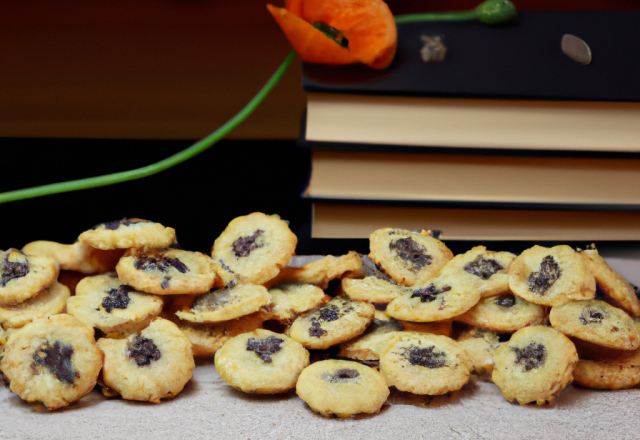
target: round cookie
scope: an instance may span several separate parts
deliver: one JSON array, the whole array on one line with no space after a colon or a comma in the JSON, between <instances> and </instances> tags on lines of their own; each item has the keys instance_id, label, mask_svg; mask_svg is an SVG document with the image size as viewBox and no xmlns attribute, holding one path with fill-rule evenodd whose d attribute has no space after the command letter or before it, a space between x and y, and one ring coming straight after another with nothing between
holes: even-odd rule
<instances>
[{"instance_id":1,"label":"round cookie","mask_svg":"<svg viewBox=\"0 0 640 440\"><path fill-rule=\"evenodd\" d=\"M115 268L122 282L144 292L162 295L189 294L198 294L207 292L214 286L217 276L212 259L205 254L175 249L129 249L120 260Z\"/></svg>"},{"instance_id":2,"label":"round cookie","mask_svg":"<svg viewBox=\"0 0 640 440\"><path fill-rule=\"evenodd\" d=\"M268 286L274 286L279 284L292 283L301 283L312 284L318 286L322 289L326 289L331 280L339 278L359 278L364 276L362 261L359 254L351 250L348 254L337 257L328 255L318 260L306 263L300 267L294 267L291 260L288 266L284 267L277 276L268 283Z\"/></svg>"},{"instance_id":3,"label":"round cookie","mask_svg":"<svg viewBox=\"0 0 640 440\"><path fill-rule=\"evenodd\" d=\"M640 345L640 326L622 310L612 306L603 301L595 300L571 301L562 305L552 308L549 317L552 326L567 335L599 345L620 350L637 350Z\"/></svg>"},{"instance_id":4,"label":"round cookie","mask_svg":"<svg viewBox=\"0 0 640 440\"><path fill-rule=\"evenodd\" d=\"M429 322L447 320L462 314L477 304L480 299L480 292L471 285L447 274L433 278L427 285L414 286L401 296L390 302L386 310L387 314L397 319L415 322Z\"/></svg>"},{"instance_id":5,"label":"round cookie","mask_svg":"<svg viewBox=\"0 0 640 440\"><path fill-rule=\"evenodd\" d=\"M516 256L509 252L499 252L487 251L485 246L476 246L466 253L457 255L442 268L441 274L449 274L458 278L463 282L475 285L475 289L479 290L482 298L498 295L509 292L508 268Z\"/></svg>"},{"instance_id":6,"label":"round cookie","mask_svg":"<svg viewBox=\"0 0 640 440\"><path fill-rule=\"evenodd\" d=\"M215 240L212 250L212 257L222 260L239 278L239 283L263 284L277 276L282 268L286 266L294 253L298 238L290 230L288 224L276 215L267 215L257 212L244 216L238 217L232 220L220 236Z\"/></svg>"},{"instance_id":7,"label":"round cookie","mask_svg":"<svg viewBox=\"0 0 640 440\"><path fill-rule=\"evenodd\" d=\"M341 280L341 286L344 293L351 299L356 300L369 302L375 304L385 305L394 300L411 291L412 290L403 286L399 286L392 282L372 276L369 276L363 279L350 279L346 278Z\"/></svg>"},{"instance_id":8,"label":"round cookie","mask_svg":"<svg viewBox=\"0 0 640 440\"><path fill-rule=\"evenodd\" d=\"M636 293L636 289L627 281L613 270L599 254L594 245L580 252L587 264L593 272L597 284L602 290L607 298L616 306L624 310L636 318L640 317L640 300Z\"/></svg>"},{"instance_id":9,"label":"round cookie","mask_svg":"<svg viewBox=\"0 0 640 440\"><path fill-rule=\"evenodd\" d=\"M307 348L314 349L324 349L348 340L362 334L373 319L375 310L371 304L339 298L334 298L330 302L306 315L295 320L288 330L288 336L297 341Z\"/></svg>"},{"instance_id":10,"label":"round cookie","mask_svg":"<svg viewBox=\"0 0 640 440\"><path fill-rule=\"evenodd\" d=\"M102 372L102 380L107 387L121 395L124 399L160 403L161 399L175 397L191 378L195 365L190 342L174 323L162 318L156 318L150 325L139 333L131 335L125 339L101 338L97 344L104 357L104 364Z\"/></svg>"},{"instance_id":11,"label":"round cookie","mask_svg":"<svg viewBox=\"0 0 640 440\"><path fill-rule=\"evenodd\" d=\"M466 352L472 363L473 367L473 372L479 376L484 376L489 374L493 371L494 365L492 354L495 348L498 344L494 346L493 344L483 337L472 337L458 342L459 346Z\"/></svg>"},{"instance_id":12,"label":"round cookie","mask_svg":"<svg viewBox=\"0 0 640 440\"><path fill-rule=\"evenodd\" d=\"M530 326L522 329L513 334L510 340L499 346L493 353L493 358L495 365L492 375L492 380L500 389L504 398L511 402L516 401L522 405L533 403L540 405L552 402L573 379L572 373L578 361L578 356L574 344L565 336L557 330L546 326Z\"/></svg>"},{"instance_id":13,"label":"round cookie","mask_svg":"<svg viewBox=\"0 0 640 440\"><path fill-rule=\"evenodd\" d=\"M463 349L452 339L445 336L410 332L405 332L398 335L396 339L387 349L380 359L380 370L389 386L394 386L400 390L422 395L440 395L452 391L458 390L468 382L473 365L471 360Z\"/></svg>"},{"instance_id":14,"label":"round cookie","mask_svg":"<svg viewBox=\"0 0 640 440\"><path fill-rule=\"evenodd\" d=\"M5 355L0 364L0 368L10 383L11 390L29 403L40 401L49 409L57 409L68 405L88 393L94 388L102 363L102 356L95 344L93 330L69 315L61 314L35 320L13 334L5 349Z\"/></svg>"},{"instance_id":15,"label":"round cookie","mask_svg":"<svg viewBox=\"0 0 640 440\"><path fill-rule=\"evenodd\" d=\"M544 307L529 302L512 294L508 293L503 295L490 297L482 299L473 307L465 313L453 319L477 327L497 333L512 333L524 327L543 323L546 316L546 311Z\"/></svg>"},{"instance_id":16,"label":"round cookie","mask_svg":"<svg viewBox=\"0 0 640 440\"><path fill-rule=\"evenodd\" d=\"M352 361L336 360L324 360L313 364L303 370L296 385L296 391L299 397L308 404L311 409L326 417L336 415L342 418L346 418L359 413L375 414L379 411L389 395L389 390L381 374L372 368Z\"/></svg>"},{"instance_id":17,"label":"round cookie","mask_svg":"<svg viewBox=\"0 0 640 440\"><path fill-rule=\"evenodd\" d=\"M299 343L284 335L272 332L268 330L259 329L252 332L239 335L226 342L216 354L215 359L215 366L221 378L235 389L247 393L268 394L283 393L295 387L299 376L305 367L309 365L309 352Z\"/></svg>"},{"instance_id":18,"label":"round cookie","mask_svg":"<svg viewBox=\"0 0 640 440\"><path fill-rule=\"evenodd\" d=\"M594 298L596 288L594 276L581 255L568 246L561 245L550 248L542 247L536 245L520 254L511 264L509 268L509 285L511 292L530 302L546 306L555 306L563 304L572 299L582 300Z\"/></svg>"},{"instance_id":19,"label":"round cookie","mask_svg":"<svg viewBox=\"0 0 640 440\"><path fill-rule=\"evenodd\" d=\"M255 312L270 303L271 297L265 287L257 285L245 284L239 284L215 290L196 297L181 297L174 306L176 310L175 315L184 320L195 323L216 323L238 318Z\"/></svg>"},{"instance_id":20,"label":"round cookie","mask_svg":"<svg viewBox=\"0 0 640 440\"><path fill-rule=\"evenodd\" d=\"M5 307L15 305L23 302L35 296L44 289L51 285L57 279L59 272L59 268L56 262L50 258L37 256L29 256L16 249L12 248L4 252L0 252L0 307Z\"/></svg>"},{"instance_id":21,"label":"round cookie","mask_svg":"<svg viewBox=\"0 0 640 440\"><path fill-rule=\"evenodd\" d=\"M82 233L78 239L81 242L102 250L137 248L167 248L176 241L176 237L175 230L157 223L146 220L135 218L126 218L123 219L100 224L89 230Z\"/></svg>"},{"instance_id":22,"label":"round cookie","mask_svg":"<svg viewBox=\"0 0 640 440\"><path fill-rule=\"evenodd\" d=\"M370 237L370 252L369 257L390 277L398 284L410 286L425 283L435 276L446 263L453 258L452 252L439 240L430 236L428 231L417 232L401 229L384 228L375 231Z\"/></svg>"},{"instance_id":23,"label":"round cookie","mask_svg":"<svg viewBox=\"0 0 640 440\"><path fill-rule=\"evenodd\" d=\"M206 357L211 356L225 344L230 339L243 333L247 333L262 328L262 321L259 313L255 313L240 318L215 324L195 324L185 321L177 320L176 324L179 328L191 342L194 357Z\"/></svg>"},{"instance_id":24,"label":"round cookie","mask_svg":"<svg viewBox=\"0 0 640 440\"><path fill-rule=\"evenodd\" d=\"M34 320L62 313L66 307L66 302L70 295L69 289L65 286L55 281L54 283L34 297L31 298L22 303L17 305L0 308L0 325L6 328L20 328Z\"/></svg>"},{"instance_id":25,"label":"round cookie","mask_svg":"<svg viewBox=\"0 0 640 440\"><path fill-rule=\"evenodd\" d=\"M332 299L322 291L322 289L312 284L287 283L277 285L269 289L269 294L271 295L270 310L266 315L265 319L274 319L285 325L291 324L299 315L324 305Z\"/></svg>"},{"instance_id":26,"label":"round cookie","mask_svg":"<svg viewBox=\"0 0 640 440\"><path fill-rule=\"evenodd\" d=\"M615 390L632 388L640 384L640 350L629 351L625 350L616 350L602 347L579 340L574 340L579 356L579 361L573 373L575 383L585 387L599 389Z\"/></svg>"},{"instance_id":27,"label":"round cookie","mask_svg":"<svg viewBox=\"0 0 640 440\"><path fill-rule=\"evenodd\" d=\"M54 260L58 263L61 270L70 270L80 272L84 274L91 274L102 273L114 270L117 263L124 253L124 249L107 250L103 250L95 248L85 243L77 242L71 245L67 245L49 241L36 241L28 244L22 248L22 252L28 255L35 255L48 257Z\"/></svg>"},{"instance_id":28,"label":"round cookie","mask_svg":"<svg viewBox=\"0 0 640 440\"><path fill-rule=\"evenodd\" d=\"M139 292L129 286L123 284L114 273L87 277L81 280L76 287L76 295L66 300L67 312L90 327L99 329L106 334L113 333L130 334L141 330L160 314L163 306L163 299L158 296Z\"/></svg>"}]
</instances>

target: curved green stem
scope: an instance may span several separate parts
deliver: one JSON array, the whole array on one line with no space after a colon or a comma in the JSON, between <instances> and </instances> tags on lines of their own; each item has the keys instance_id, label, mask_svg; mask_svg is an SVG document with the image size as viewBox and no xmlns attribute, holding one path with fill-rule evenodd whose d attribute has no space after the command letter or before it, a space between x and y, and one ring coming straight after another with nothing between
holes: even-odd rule
<instances>
[{"instance_id":1,"label":"curved green stem","mask_svg":"<svg viewBox=\"0 0 640 440\"><path fill-rule=\"evenodd\" d=\"M158 173L189 159L209 148L223 138L249 116L262 102L279 81L296 55L293 51L263 87L245 107L232 118L213 133L182 151L161 161L141 168L95 177L76 180L0 193L0 204L12 201L59 193L103 186L138 179Z\"/></svg>"},{"instance_id":2,"label":"curved green stem","mask_svg":"<svg viewBox=\"0 0 640 440\"><path fill-rule=\"evenodd\" d=\"M470 11L454 12L432 13L423 13L400 15L395 17L395 22L399 24L402 23L426 21L455 21L474 20L478 17L474 9Z\"/></svg>"}]
</instances>

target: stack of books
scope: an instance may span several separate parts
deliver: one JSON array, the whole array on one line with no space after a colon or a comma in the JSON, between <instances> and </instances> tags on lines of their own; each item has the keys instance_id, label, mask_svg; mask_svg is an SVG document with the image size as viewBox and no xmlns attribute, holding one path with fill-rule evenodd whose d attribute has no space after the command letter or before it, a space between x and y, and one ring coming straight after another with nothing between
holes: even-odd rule
<instances>
[{"instance_id":1,"label":"stack of books","mask_svg":"<svg viewBox=\"0 0 640 440\"><path fill-rule=\"evenodd\" d=\"M387 71L373 71L364 66L336 66L304 65L303 87L308 93L307 110L299 145L312 148L312 172L303 196L313 199L312 238L365 238L376 228L393 226L409 229L440 229L444 239L565 241L640 240L640 58L629 56L630 45L640 49L640 40L630 39L640 18L637 12L526 12L510 26L491 27L478 23L407 23L398 26L399 42L397 58ZM593 63L583 66L562 53L559 42L567 32L585 40L593 53ZM421 36L440 35L448 49L445 61L425 64L420 57Z\"/></svg>"}]
</instances>

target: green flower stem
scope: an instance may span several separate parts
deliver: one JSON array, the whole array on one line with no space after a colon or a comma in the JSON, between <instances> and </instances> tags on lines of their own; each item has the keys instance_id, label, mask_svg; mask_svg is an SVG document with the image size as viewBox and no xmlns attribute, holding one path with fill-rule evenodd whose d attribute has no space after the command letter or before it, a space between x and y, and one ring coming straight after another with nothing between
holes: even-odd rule
<instances>
[{"instance_id":1,"label":"green flower stem","mask_svg":"<svg viewBox=\"0 0 640 440\"><path fill-rule=\"evenodd\" d=\"M470 11L454 12L432 13L422 13L401 15L395 17L396 24L413 22L432 21L456 21L473 20L477 19L477 15L474 9Z\"/></svg>"},{"instance_id":2,"label":"green flower stem","mask_svg":"<svg viewBox=\"0 0 640 440\"><path fill-rule=\"evenodd\" d=\"M143 178L160 172L176 165L193 157L209 148L223 138L249 116L263 101L279 81L295 57L296 53L292 52L263 87L245 107L232 118L213 133L182 151L165 159L150 165L132 170L95 177L76 180L0 193L0 203L4 203L17 200L31 198L58 193L66 192L103 186Z\"/></svg>"}]
</instances>

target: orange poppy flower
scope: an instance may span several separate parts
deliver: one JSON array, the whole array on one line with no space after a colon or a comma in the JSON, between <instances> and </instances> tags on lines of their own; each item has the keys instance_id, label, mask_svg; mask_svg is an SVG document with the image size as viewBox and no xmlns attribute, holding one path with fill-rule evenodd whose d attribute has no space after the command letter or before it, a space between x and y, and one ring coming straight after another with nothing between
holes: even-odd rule
<instances>
[{"instance_id":1,"label":"orange poppy flower","mask_svg":"<svg viewBox=\"0 0 640 440\"><path fill-rule=\"evenodd\" d=\"M304 61L325 64L349 64L359 62L377 69L384 69L392 62L397 46L397 32L394 18L386 3L380 0L285 0L285 8L279 8L271 5L267 7L296 51Z\"/></svg>"}]
</instances>

